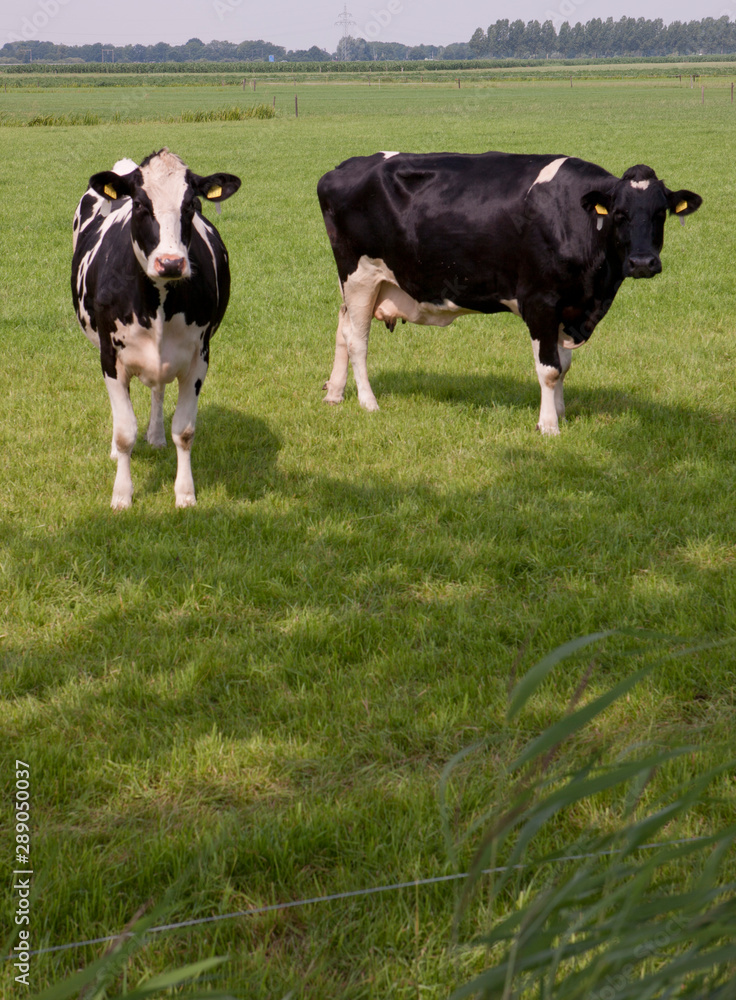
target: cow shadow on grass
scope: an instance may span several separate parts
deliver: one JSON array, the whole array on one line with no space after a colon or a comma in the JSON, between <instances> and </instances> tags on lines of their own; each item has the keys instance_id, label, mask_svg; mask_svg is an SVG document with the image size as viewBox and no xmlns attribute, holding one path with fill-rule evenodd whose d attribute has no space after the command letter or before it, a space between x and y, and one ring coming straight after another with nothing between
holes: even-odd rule
<instances>
[{"instance_id":1,"label":"cow shadow on grass","mask_svg":"<svg viewBox=\"0 0 736 1000\"><path fill-rule=\"evenodd\" d=\"M236 740L289 730L291 719L312 711L316 719L331 711L325 678L341 676L347 696L343 741L366 721L360 697L367 665L387 691L455 672L476 687L504 677L532 622L541 625L547 648L576 635L625 623L696 635L736 627L731 619L736 563L730 555L736 535L730 500L736 487L736 431L707 412L652 402L635 394L576 389L574 408L612 415L634 413L637 420L603 420L589 436L591 448L568 447L573 435L545 442L529 428L528 437L490 445L487 463L479 456L477 474L454 486L450 461L436 463L431 474L391 476L355 466L356 421L331 469L313 473L279 467L280 436L264 421L218 405L203 406L193 458L195 484L251 504L219 502L178 513L173 508L174 455L142 448L133 510L113 515L101 496L99 508L54 533L3 531L5 572L32 605L35 594L49 593L48 624L24 627L33 641L7 639L6 696L65 701L81 673L90 683L62 712L63 726L50 725L66 754L64 727L74 716L90 732L109 711L110 755L135 760L144 750L124 729L113 739L115 715L134 705L139 731L156 735L146 753L166 755L184 725L192 740L207 735L212 725ZM512 378L384 373L375 380L386 393L424 393L434 399L476 406L509 403L537 410L537 388ZM145 493L171 491L169 511L154 511ZM182 679L160 690L168 675Z\"/></svg>"},{"instance_id":2,"label":"cow shadow on grass","mask_svg":"<svg viewBox=\"0 0 736 1000\"><path fill-rule=\"evenodd\" d=\"M493 408L499 405L532 410L535 423L540 403L540 388L532 369L528 381L494 373L471 375L416 371L382 371L370 379L380 407L382 394L400 397L412 397L421 396L440 402L481 409ZM623 390L605 388L591 389L576 383L572 371L565 381L565 400L568 417L580 413L616 415L638 409L652 411L651 403Z\"/></svg>"},{"instance_id":3,"label":"cow shadow on grass","mask_svg":"<svg viewBox=\"0 0 736 1000\"><path fill-rule=\"evenodd\" d=\"M196 489L215 487L222 488L230 499L256 500L273 482L276 459L283 443L265 421L241 411L215 404L202 406L198 412L195 438L192 451L192 470ZM134 450L133 474L138 501L144 495L172 489L176 472L176 449L171 439L170 420L167 427L167 444L164 450L151 448L141 434Z\"/></svg>"}]
</instances>

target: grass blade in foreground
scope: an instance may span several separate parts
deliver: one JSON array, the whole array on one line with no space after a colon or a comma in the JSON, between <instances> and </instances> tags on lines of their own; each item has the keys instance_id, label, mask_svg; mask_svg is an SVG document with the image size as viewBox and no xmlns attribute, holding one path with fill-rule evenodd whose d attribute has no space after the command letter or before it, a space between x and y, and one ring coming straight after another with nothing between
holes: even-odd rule
<instances>
[{"instance_id":1,"label":"grass blade in foreground","mask_svg":"<svg viewBox=\"0 0 736 1000\"><path fill-rule=\"evenodd\" d=\"M30 1000L65 1000L74 996L82 1000L149 1000L169 994L170 989L189 986L199 977L227 961L227 957L213 957L180 967L143 980L129 990L126 986L116 987L116 982L122 977L124 984L126 979L126 966L135 951L147 943L147 932L168 915L177 891L175 885L166 895L161 903L146 916L141 916L144 906L99 958L63 981L55 983L33 996ZM208 990L204 992L176 992L186 1000L234 1000L232 994Z\"/></svg>"},{"instance_id":2,"label":"grass blade in foreground","mask_svg":"<svg viewBox=\"0 0 736 1000\"><path fill-rule=\"evenodd\" d=\"M736 999L736 900L732 853L736 824L707 835L672 844L681 828L675 825L696 807L706 806L708 787L716 777L735 768L735 761L697 771L697 758L683 781L683 763L698 756L695 748L630 748L607 763L587 751L581 763L586 730L653 667L652 663L580 709L573 708L525 747L507 773L509 791L495 804L493 825L476 852L468 888L460 901L460 916L488 864L509 866L498 878L491 875L490 910L501 914L490 931L472 943L486 947L490 967L454 993L451 1000L474 996L506 1000L537 997L547 1000L660 1000L670 997ZM562 851L541 848L542 831L574 809L597 804L604 806L605 830L587 829ZM510 717L518 716L550 671L565 658L613 633L601 633L568 643L551 653L518 682L511 699ZM532 863L537 885L547 870L548 878L537 891L520 893L513 881L526 879L510 866ZM672 770L672 782L658 781L658 794L648 788L656 772L668 778ZM642 850L657 839L671 843ZM569 855L596 855L565 862Z\"/></svg>"}]
</instances>

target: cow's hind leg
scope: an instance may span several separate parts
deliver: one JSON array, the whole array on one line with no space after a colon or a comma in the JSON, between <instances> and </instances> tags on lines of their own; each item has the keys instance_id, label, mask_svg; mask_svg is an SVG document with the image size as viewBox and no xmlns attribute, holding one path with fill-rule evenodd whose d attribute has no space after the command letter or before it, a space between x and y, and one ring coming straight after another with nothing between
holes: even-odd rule
<instances>
[{"instance_id":1,"label":"cow's hind leg","mask_svg":"<svg viewBox=\"0 0 736 1000\"><path fill-rule=\"evenodd\" d=\"M111 502L111 508L118 510L129 508L132 502L133 488L131 472L131 455L137 434L137 424L129 393L129 381L119 378L112 378L105 373L104 377L111 404L113 420L113 432L111 457L117 460L117 469Z\"/></svg>"},{"instance_id":2,"label":"cow's hind leg","mask_svg":"<svg viewBox=\"0 0 736 1000\"><path fill-rule=\"evenodd\" d=\"M348 371L348 350L343 329L344 325L349 322L347 308L344 303L340 308L336 336L335 358L332 371L328 380L322 387L327 393L323 400L328 403L337 404L343 401Z\"/></svg>"},{"instance_id":3,"label":"cow's hind leg","mask_svg":"<svg viewBox=\"0 0 736 1000\"><path fill-rule=\"evenodd\" d=\"M177 507L190 507L196 504L195 492L191 468L191 449L195 433L199 394L207 374L208 366L201 353L198 352L187 375L179 380L179 390L177 404L172 420L172 437L177 450L177 473L175 481L175 501Z\"/></svg>"},{"instance_id":4,"label":"cow's hind leg","mask_svg":"<svg viewBox=\"0 0 736 1000\"><path fill-rule=\"evenodd\" d=\"M368 340L377 296L382 280L382 275L369 273L360 275L359 280L352 276L345 282L344 295L347 315L342 327L348 354L356 384L360 406L369 411L375 411L379 409L368 378L367 363Z\"/></svg>"},{"instance_id":5,"label":"cow's hind leg","mask_svg":"<svg viewBox=\"0 0 736 1000\"><path fill-rule=\"evenodd\" d=\"M146 439L152 447L161 448L165 447L166 443L163 415L163 408L165 389L165 385L161 385L152 387L151 396L151 410Z\"/></svg>"}]
</instances>

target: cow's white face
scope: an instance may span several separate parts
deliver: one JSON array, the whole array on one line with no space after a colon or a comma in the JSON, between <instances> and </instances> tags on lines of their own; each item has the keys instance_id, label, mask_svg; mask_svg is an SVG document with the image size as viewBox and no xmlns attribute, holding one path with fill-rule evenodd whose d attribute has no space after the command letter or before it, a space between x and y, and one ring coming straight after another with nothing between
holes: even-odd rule
<instances>
[{"instance_id":1,"label":"cow's white face","mask_svg":"<svg viewBox=\"0 0 736 1000\"><path fill-rule=\"evenodd\" d=\"M125 196L132 199L131 234L133 250L142 269L149 278L158 282L187 278L192 274L188 250L191 239L193 220L200 196L213 201L221 201L235 193L241 184L239 178L229 174L216 174L204 177L193 174L180 158L166 148L146 158L139 167L121 177L109 171L94 175L90 180L90 187L111 201Z\"/></svg>"},{"instance_id":2,"label":"cow's white face","mask_svg":"<svg viewBox=\"0 0 736 1000\"><path fill-rule=\"evenodd\" d=\"M134 252L145 273L154 280L190 277L191 271L188 250L194 206L194 197L187 182L187 168L179 158L170 152L163 152L142 163L140 168L141 180L132 194L131 234Z\"/></svg>"}]
</instances>

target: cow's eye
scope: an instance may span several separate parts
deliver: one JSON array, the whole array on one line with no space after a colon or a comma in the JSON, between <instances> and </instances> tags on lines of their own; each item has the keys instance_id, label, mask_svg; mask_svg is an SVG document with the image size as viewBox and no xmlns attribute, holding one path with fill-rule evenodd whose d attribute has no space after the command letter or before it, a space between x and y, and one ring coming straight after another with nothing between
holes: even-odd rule
<instances>
[{"instance_id":1,"label":"cow's eye","mask_svg":"<svg viewBox=\"0 0 736 1000\"><path fill-rule=\"evenodd\" d=\"M140 199L134 197L133 202L133 206L134 210L138 213L142 213L148 210L145 205Z\"/></svg>"},{"instance_id":2,"label":"cow's eye","mask_svg":"<svg viewBox=\"0 0 736 1000\"><path fill-rule=\"evenodd\" d=\"M622 209L617 209L613 211L614 222L621 223L629 220L628 214Z\"/></svg>"}]
</instances>

